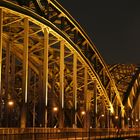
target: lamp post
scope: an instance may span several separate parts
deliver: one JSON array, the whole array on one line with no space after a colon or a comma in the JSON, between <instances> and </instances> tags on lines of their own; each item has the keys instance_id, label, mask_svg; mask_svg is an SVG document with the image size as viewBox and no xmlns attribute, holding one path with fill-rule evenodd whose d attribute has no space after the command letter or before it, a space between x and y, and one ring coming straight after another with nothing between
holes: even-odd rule
<instances>
[{"instance_id":1,"label":"lamp post","mask_svg":"<svg viewBox=\"0 0 140 140\"><path fill-rule=\"evenodd\" d=\"M84 116L86 114L85 111L81 111L81 115Z\"/></svg>"},{"instance_id":2,"label":"lamp post","mask_svg":"<svg viewBox=\"0 0 140 140\"><path fill-rule=\"evenodd\" d=\"M8 106L11 107L15 104L14 103L11 99L9 102L8 100Z\"/></svg>"},{"instance_id":3,"label":"lamp post","mask_svg":"<svg viewBox=\"0 0 140 140\"><path fill-rule=\"evenodd\" d=\"M117 127L118 129L119 125L118 122L119 124L118 119L119 118L116 114L115 119L115 127Z\"/></svg>"},{"instance_id":4,"label":"lamp post","mask_svg":"<svg viewBox=\"0 0 140 140\"><path fill-rule=\"evenodd\" d=\"M11 110L14 105L14 102L11 100L10 100L7 102L8 106L8 123L7 121L8 126L12 127L11 126L12 111Z\"/></svg>"},{"instance_id":5,"label":"lamp post","mask_svg":"<svg viewBox=\"0 0 140 140\"><path fill-rule=\"evenodd\" d=\"M136 121L136 127L139 127L139 119L134 120Z\"/></svg>"},{"instance_id":6,"label":"lamp post","mask_svg":"<svg viewBox=\"0 0 140 140\"><path fill-rule=\"evenodd\" d=\"M130 118L128 117L127 121L128 119L128 127L129 129L130 122Z\"/></svg>"},{"instance_id":7,"label":"lamp post","mask_svg":"<svg viewBox=\"0 0 140 140\"><path fill-rule=\"evenodd\" d=\"M103 114L102 113L99 117L97 122L100 123L100 127L102 127L102 122L100 122L102 118L104 118L105 115Z\"/></svg>"},{"instance_id":8,"label":"lamp post","mask_svg":"<svg viewBox=\"0 0 140 140\"><path fill-rule=\"evenodd\" d=\"M52 121L56 120L57 117L58 107L53 107L54 118L56 118ZM54 127L55 129L57 126L57 121ZM52 125L53 127L53 124Z\"/></svg>"},{"instance_id":9,"label":"lamp post","mask_svg":"<svg viewBox=\"0 0 140 140\"><path fill-rule=\"evenodd\" d=\"M58 108L57 107L53 107L53 112L57 112L58 110Z\"/></svg>"}]
</instances>

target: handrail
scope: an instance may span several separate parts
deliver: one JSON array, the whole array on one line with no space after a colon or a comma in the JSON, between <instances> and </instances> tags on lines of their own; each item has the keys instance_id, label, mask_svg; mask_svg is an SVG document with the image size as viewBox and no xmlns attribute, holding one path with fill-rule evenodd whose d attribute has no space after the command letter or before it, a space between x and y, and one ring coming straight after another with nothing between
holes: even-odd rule
<instances>
[{"instance_id":1,"label":"handrail","mask_svg":"<svg viewBox=\"0 0 140 140\"><path fill-rule=\"evenodd\" d=\"M76 128L78 129L70 128L61 128L63 129L57 128L36 128L36 127L34 128L0 128L0 138L4 135L5 137L9 135L13 136L12 135L17 137L18 134L19 138L22 134L22 137L26 137L27 138L33 136L41 138L54 139L58 139L68 138L75 139L80 138L85 139L91 137L89 138L99 139L116 138L127 138L136 137L140 137L140 130L139 128L135 128L119 129L120 130L113 128L98 128L96 129L92 128L88 129Z\"/></svg>"}]
</instances>

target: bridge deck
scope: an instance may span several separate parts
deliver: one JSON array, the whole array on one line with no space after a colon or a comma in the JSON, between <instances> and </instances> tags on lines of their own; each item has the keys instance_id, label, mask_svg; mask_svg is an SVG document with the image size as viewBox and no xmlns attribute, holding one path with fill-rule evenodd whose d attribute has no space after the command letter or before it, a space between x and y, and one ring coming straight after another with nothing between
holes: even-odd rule
<instances>
[{"instance_id":1,"label":"bridge deck","mask_svg":"<svg viewBox=\"0 0 140 140\"><path fill-rule=\"evenodd\" d=\"M80 129L65 128L61 129L57 128L53 129L54 128L24 128L26 129L18 128L0 128L0 139L3 140L24 140L43 140L54 139L52 140L58 139L65 140L63 139L77 140L100 139L106 139L111 138L109 139L118 138L125 138L140 137L140 129L136 128L130 129L124 129L117 132L116 129Z\"/></svg>"}]
</instances>

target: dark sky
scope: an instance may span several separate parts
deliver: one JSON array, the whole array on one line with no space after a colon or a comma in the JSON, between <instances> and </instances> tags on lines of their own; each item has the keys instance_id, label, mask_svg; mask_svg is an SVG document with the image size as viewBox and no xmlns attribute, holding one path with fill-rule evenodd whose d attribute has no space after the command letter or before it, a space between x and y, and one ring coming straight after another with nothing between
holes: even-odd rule
<instances>
[{"instance_id":1,"label":"dark sky","mask_svg":"<svg viewBox=\"0 0 140 140\"><path fill-rule=\"evenodd\" d=\"M110 64L119 63L127 63L140 64L140 0L57 0L75 19L81 26L85 31L91 39L95 45L102 56L106 63Z\"/></svg>"}]
</instances>

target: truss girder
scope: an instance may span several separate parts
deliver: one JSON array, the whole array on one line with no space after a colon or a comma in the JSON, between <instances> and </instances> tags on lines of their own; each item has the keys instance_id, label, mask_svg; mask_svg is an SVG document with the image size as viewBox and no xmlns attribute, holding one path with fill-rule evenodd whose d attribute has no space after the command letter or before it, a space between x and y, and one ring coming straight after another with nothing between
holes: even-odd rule
<instances>
[{"instance_id":1,"label":"truss girder","mask_svg":"<svg viewBox=\"0 0 140 140\"><path fill-rule=\"evenodd\" d=\"M122 101L114 81L111 76L105 63L94 45L76 21L54 0L50 1L41 1L31 0L27 2L12 0L1 0L0 5L3 12L3 17L1 19L1 29L0 31L1 37L2 61L1 67L2 73L2 80L6 77L4 76L6 61L5 61L8 42L11 46L10 51L10 57L15 56L15 70L14 76L9 78L9 81L14 79L16 85L14 88L16 104L21 108L22 104L28 101L32 108L30 111L32 115L39 112L39 107L33 114L33 106L40 106L44 107L47 106L46 116L51 113L54 119L55 124L60 126L63 125L59 118L60 116L66 114L68 121L70 118L67 111L63 110L64 106L68 109L72 109L75 108L75 117L81 122L82 117L79 111L90 107L84 106L89 102L93 107L95 98L94 93L94 87L96 82L97 93L96 97L99 110L104 103L107 110L114 111L113 104L114 100L111 98L114 97L118 102L119 106L123 109ZM59 106L61 110L61 113L58 118L57 114L53 114L50 108L55 106ZM89 101L84 101L84 94L90 94ZM49 122L45 122L45 126L54 126ZM46 117L40 120L44 124ZM1 90L5 88L4 84L2 84ZM12 69L11 61L9 59L10 67ZM88 71L85 77L85 69ZM11 99L11 91L8 93ZM39 102L45 98L45 102ZM84 77L88 78L85 83ZM10 70L10 74L14 70ZM30 93L28 96L26 92ZM42 97L39 97L40 93ZM48 35L46 32L47 28ZM36 121L37 117L35 117Z\"/></svg>"},{"instance_id":2,"label":"truss girder","mask_svg":"<svg viewBox=\"0 0 140 140\"><path fill-rule=\"evenodd\" d=\"M140 87L140 69L137 65L127 64L115 64L117 65L110 66L110 72L116 83L116 85L118 89L120 92L121 97L123 105L124 105L127 119L129 119L131 118L133 121L130 122L136 123L138 121L139 115L139 107ZM127 120L129 121L131 120ZM132 123L131 125L133 125Z\"/></svg>"},{"instance_id":3,"label":"truss girder","mask_svg":"<svg viewBox=\"0 0 140 140\"><path fill-rule=\"evenodd\" d=\"M91 67L96 71L93 72L97 73L98 80L102 81L101 82L98 87L100 87L101 89L105 89L103 91L103 93L106 93L106 98L108 98L108 94L107 91L112 92L112 94L116 94L119 101L120 106L122 106L121 99L120 101L119 93L116 88L113 80L112 80L110 75L107 69L106 65L97 50L93 43L92 43L88 37L79 25L56 1L32 1L24 2L20 3L20 1L16 1L16 0L14 2L19 4L20 5L25 6L25 8L28 7L31 11L41 15L43 17L50 21L53 24L59 29L63 31L63 33L76 45L74 45L76 50L80 51L83 55L86 60L86 61L90 62ZM24 10L23 13L28 15L28 11ZM110 107L111 104L109 103L105 105L109 107L108 109L112 107ZM2 1L2 4L5 5L5 1ZM107 88L111 88L109 87L114 87L109 90L107 90ZM32 12L32 17L33 17L37 16L35 14L34 16ZM113 86L108 86L108 85L112 85ZM65 36L63 35L62 35L63 37ZM102 87L100 86L101 84L102 86Z\"/></svg>"}]
</instances>

